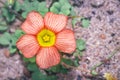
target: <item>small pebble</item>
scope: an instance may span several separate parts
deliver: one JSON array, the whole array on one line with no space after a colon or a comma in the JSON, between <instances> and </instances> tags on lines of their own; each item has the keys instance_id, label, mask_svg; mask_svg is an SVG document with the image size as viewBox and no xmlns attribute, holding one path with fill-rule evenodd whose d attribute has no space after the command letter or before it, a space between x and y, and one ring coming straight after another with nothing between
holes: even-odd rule
<instances>
[{"instance_id":1,"label":"small pebble","mask_svg":"<svg viewBox=\"0 0 120 80\"><path fill-rule=\"evenodd\" d=\"M5 49L4 52L5 57L8 58L10 57L10 53L8 49Z\"/></svg>"},{"instance_id":2,"label":"small pebble","mask_svg":"<svg viewBox=\"0 0 120 80\"><path fill-rule=\"evenodd\" d=\"M115 36L115 33L112 33L111 35L112 37Z\"/></svg>"},{"instance_id":3,"label":"small pebble","mask_svg":"<svg viewBox=\"0 0 120 80\"><path fill-rule=\"evenodd\" d=\"M91 2L91 6L95 8L99 8L103 6L105 1L103 0L92 0Z\"/></svg>"},{"instance_id":4,"label":"small pebble","mask_svg":"<svg viewBox=\"0 0 120 80\"><path fill-rule=\"evenodd\" d=\"M84 1L85 0L73 0L74 4L73 2L73 6L81 7L83 5Z\"/></svg>"},{"instance_id":5,"label":"small pebble","mask_svg":"<svg viewBox=\"0 0 120 80\"><path fill-rule=\"evenodd\" d=\"M110 16L111 14L112 16L113 12L112 10L108 10L107 12Z\"/></svg>"},{"instance_id":6,"label":"small pebble","mask_svg":"<svg viewBox=\"0 0 120 80\"><path fill-rule=\"evenodd\" d=\"M106 39L106 35L105 34L101 34L100 37L102 39Z\"/></svg>"},{"instance_id":7,"label":"small pebble","mask_svg":"<svg viewBox=\"0 0 120 80\"><path fill-rule=\"evenodd\" d=\"M83 80L80 78L82 78L79 74L77 77L77 80Z\"/></svg>"}]
</instances>

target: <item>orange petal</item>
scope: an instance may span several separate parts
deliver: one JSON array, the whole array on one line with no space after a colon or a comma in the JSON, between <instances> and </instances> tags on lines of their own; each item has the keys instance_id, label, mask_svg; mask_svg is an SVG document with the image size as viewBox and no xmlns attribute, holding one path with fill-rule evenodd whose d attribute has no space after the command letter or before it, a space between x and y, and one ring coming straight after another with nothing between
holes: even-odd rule
<instances>
[{"instance_id":1,"label":"orange petal","mask_svg":"<svg viewBox=\"0 0 120 80\"><path fill-rule=\"evenodd\" d=\"M67 53L72 53L76 48L76 44L74 36L74 34L71 30L65 29L67 30L64 30L57 34L55 46L61 51Z\"/></svg>"},{"instance_id":2,"label":"orange petal","mask_svg":"<svg viewBox=\"0 0 120 80\"><path fill-rule=\"evenodd\" d=\"M38 43L37 42L35 37L31 35L23 35L17 42L16 44L18 49L21 51L24 56L24 57L29 58L30 58L36 55L40 47Z\"/></svg>"},{"instance_id":3,"label":"orange petal","mask_svg":"<svg viewBox=\"0 0 120 80\"><path fill-rule=\"evenodd\" d=\"M66 16L59 14L60 15L56 14L52 13L53 12L48 12L45 16L44 20L45 24L45 28L46 27L51 30L57 33L58 32L62 30L64 27L65 29L65 27L67 23L67 16Z\"/></svg>"},{"instance_id":4,"label":"orange petal","mask_svg":"<svg viewBox=\"0 0 120 80\"><path fill-rule=\"evenodd\" d=\"M60 55L55 47L49 47L47 48L42 48L38 54L37 54L36 58L36 62L39 67L43 69L45 69L58 64L60 61Z\"/></svg>"},{"instance_id":5,"label":"orange petal","mask_svg":"<svg viewBox=\"0 0 120 80\"><path fill-rule=\"evenodd\" d=\"M43 18L42 17L38 12L33 11L31 12L27 15L27 17L25 21L22 25L21 28L28 34L37 34L44 26Z\"/></svg>"}]
</instances>

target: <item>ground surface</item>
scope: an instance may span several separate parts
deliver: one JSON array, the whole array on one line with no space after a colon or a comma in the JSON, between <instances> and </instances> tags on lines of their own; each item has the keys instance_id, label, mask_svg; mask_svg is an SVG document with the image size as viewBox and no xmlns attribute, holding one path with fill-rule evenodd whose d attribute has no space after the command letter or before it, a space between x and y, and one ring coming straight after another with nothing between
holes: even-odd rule
<instances>
[{"instance_id":1,"label":"ground surface","mask_svg":"<svg viewBox=\"0 0 120 80\"><path fill-rule=\"evenodd\" d=\"M86 16L86 17L90 18L91 22L90 27L87 29L80 28L79 26L76 26L75 33L76 37L79 38L83 38L87 43L86 50L84 56L89 62L89 63L83 60L84 61L80 62L81 65L79 66L86 65L86 68L90 69L92 66L98 63L108 57L112 51L116 48L120 46L120 1L116 0L95 0L87 1L89 0L84 0L82 5L78 8L78 7L75 8L78 14L78 15L82 16ZM120 61L119 63L120 57L120 52L118 52L108 63L97 68L97 71L101 74L106 73L104 72L109 72L119 77L120 75L120 74L118 74L120 71ZM97 6L99 7L94 7ZM118 79L119 80L120 80L120 78Z\"/></svg>"},{"instance_id":2,"label":"ground surface","mask_svg":"<svg viewBox=\"0 0 120 80\"><path fill-rule=\"evenodd\" d=\"M115 49L120 46L120 1L118 0L70 0L70 3L75 6L74 7L77 14L77 15L82 16L83 16L90 19L90 24L89 28L81 28L81 24L79 20L74 29L76 39L82 38L83 39L86 41L86 49L83 55L82 60L79 62L80 64L79 68L80 67L84 68L87 70L91 69L93 66L97 64L101 61L106 59L110 54ZM11 80L18 77L24 76L23 73L24 73L23 71L24 67L19 55L17 55L17 54L11 57L8 57L7 54L7 50L1 48L0 51L0 80ZM111 60L110 60L106 62L108 63L104 64L96 69L97 72L102 75L103 74L106 72L109 72L113 74L117 77L118 77L118 80L120 80L120 52L119 52L113 56ZM61 78L61 80L70 80L70 76L71 78L71 80L81 80L80 77L81 76L85 74L84 72L81 72L77 70L73 70L67 75L59 75ZM20 23L19 21L18 24L13 24L17 26L21 24ZM83 78L82 78L82 80L87 80ZM96 79L91 79L94 80ZM17 80L19 80L18 78Z\"/></svg>"}]
</instances>

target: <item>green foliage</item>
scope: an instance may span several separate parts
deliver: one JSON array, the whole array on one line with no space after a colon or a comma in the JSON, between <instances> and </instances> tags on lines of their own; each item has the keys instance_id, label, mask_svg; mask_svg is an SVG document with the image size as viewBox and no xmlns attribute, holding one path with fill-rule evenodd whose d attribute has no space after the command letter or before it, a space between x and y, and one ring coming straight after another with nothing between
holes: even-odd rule
<instances>
[{"instance_id":1,"label":"green foliage","mask_svg":"<svg viewBox=\"0 0 120 80\"><path fill-rule=\"evenodd\" d=\"M47 80L47 76L41 72L40 71L36 71L32 73L32 80Z\"/></svg>"},{"instance_id":2,"label":"green foliage","mask_svg":"<svg viewBox=\"0 0 120 80\"><path fill-rule=\"evenodd\" d=\"M23 9L22 16L23 18L27 18L26 17L29 12L35 10L33 11L38 11L40 14L44 16L46 12L47 13L48 12L48 8L46 6L46 2L39 2L36 0L32 2L29 2L29 0L25 0L21 7L22 11Z\"/></svg>"},{"instance_id":3,"label":"green foliage","mask_svg":"<svg viewBox=\"0 0 120 80\"><path fill-rule=\"evenodd\" d=\"M82 27L87 28L88 28L90 24L90 20L85 18L83 18L82 21Z\"/></svg>"},{"instance_id":4,"label":"green foliage","mask_svg":"<svg viewBox=\"0 0 120 80\"><path fill-rule=\"evenodd\" d=\"M48 75L44 74L40 71L36 71L32 73L32 80L57 80L57 77L53 75Z\"/></svg>"},{"instance_id":5,"label":"green foliage","mask_svg":"<svg viewBox=\"0 0 120 80\"><path fill-rule=\"evenodd\" d=\"M73 66L78 66L79 65L78 61L79 63L79 59L77 57L73 60L64 58L62 58L62 62L63 62L68 65Z\"/></svg>"},{"instance_id":6,"label":"green foliage","mask_svg":"<svg viewBox=\"0 0 120 80\"><path fill-rule=\"evenodd\" d=\"M74 64L72 60L70 59L62 58L62 62L66 63L65 64L73 66Z\"/></svg>"},{"instance_id":7,"label":"green foliage","mask_svg":"<svg viewBox=\"0 0 120 80\"><path fill-rule=\"evenodd\" d=\"M77 18L73 18L72 21L72 26L74 27L78 20Z\"/></svg>"},{"instance_id":8,"label":"green foliage","mask_svg":"<svg viewBox=\"0 0 120 80\"><path fill-rule=\"evenodd\" d=\"M83 52L81 51L85 50L86 45L85 41L81 39L77 39L76 42L77 47L75 52L73 54L76 58L76 60L74 61L77 67L78 64L79 66L78 61L79 63L78 56L83 56Z\"/></svg>"},{"instance_id":9,"label":"green foliage","mask_svg":"<svg viewBox=\"0 0 120 80\"><path fill-rule=\"evenodd\" d=\"M79 19L80 18L73 18L77 15L76 14L73 7L71 7L71 14L70 12L71 16L72 18L73 16L72 21L72 26L74 27L76 23Z\"/></svg>"},{"instance_id":10,"label":"green foliage","mask_svg":"<svg viewBox=\"0 0 120 80\"><path fill-rule=\"evenodd\" d=\"M4 34L0 36L0 44L4 46L9 45L10 44L11 36L9 33L5 32Z\"/></svg>"},{"instance_id":11,"label":"green foliage","mask_svg":"<svg viewBox=\"0 0 120 80\"><path fill-rule=\"evenodd\" d=\"M54 66L49 69L46 70L50 73L62 73L66 74L68 71L65 67L60 64L59 64L55 66Z\"/></svg>"},{"instance_id":12,"label":"green foliage","mask_svg":"<svg viewBox=\"0 0 120 80\"><path fill-rule=\"evenodd\" d=\"M15 15L12 13L6 8L2 8L2 14L6 19L8 22L11 22L15 20Z\"/></svg>"},{"instance_id":13,"label":"green foliage","mask_svg":"<svg viewBox=\"0 0 120 80\"><path fill-rule=\"evenodd\" d=\"M8 28L6 22L4 21L0 18L0 32L5 32Z\"/></svg>"},{"instance_id":14,"label":"green foliage","mask_svg":"<svg viewBox=\"0 0 120 80\"><path fill-rule=\"evenodd\" d=\"M77 66L75 67L79 66L79 58L77 57L75 57L74 64L74 66Z\"/></svg>"},{"instance_id":15,"label":"green foliage","mask_svg":"<svg viewBox=\"0 0 120 80\"><path fill-rule=\"evenodd\" d=\"M31 57L33 58L23 58L24 61L27 62L27 69L32 73L31 77L32 75L32 80L57 80L57 77L55 75L49 74L48 76L48 74L44 72L44 73L40 71L40 70L36 64L35 59L36 61L36 57ZM59 68L59 71L57 69L58 69L58 67L56 68L55 67L52 69L47 69L48 72L56 72L56 69L57 71L58 73L60 70Z\"/></svg>"},{"instance_id":16,"label":"green foliage","mask_svg":"<svg viewBox=\"0 0 120 80\"><path fill-rule=\"evenodd\" d=\"M30 71L34 71L33 72L35 71L39 71L38 67L37 67L36 63L30 63L27 65L27 69Z\"/></svg>"},{"instance_id":17,"label":"green foliage","mask_svg":"<svg viewBox=\"0 0 120 80\"><path fill-rule=\"evenodd\" d=\"M36 57L28 58L23 57L23 60L26 62L35 63L36 59Z\"/></svg>"},{"instance_id":18,"label":"green foliage","mask_svg":"<svg viewBox=\"0 0 120 80\"><path fill-rule=\"evenodd\" d=\"M57 2L53 3L53 4L50 9L50 11L56 13L60 14L69 15L71 11L72 6L70 4L68 0L59 0L59 2Z\"/></svg>"},{"instance_id":19,"label":"green foliage","mask_svg":"<svg viewBox=\"0 0 120 80\"><path fill-rule=\"evenodd\" d=\"M14 34L11 35L11 40L9 45L9 49L11 54L15 53L17 49L16 47L16 43L18 39L19 37L20 39L20 35L21 36L25 33L21 30L16 30Z\"/></svg>"},{"instance_id":20,"label":"green foliage","mask_svg":"<svg viewBox=\"0 0 120 80\"><path fill-rule=\"evenodd\" d=\"M76 41L77 49L81 51L85 49L86 45L84 40L80 39L79 39Z\"/></svg>"},{"instance_id":21,"label":"green foliage","mask_svg":"<svg viewBox=\"0 0 120 80\"><path fill-rule=\"evenodd\" d=\"M58 80L57 76L51 75L52 76L47 76L47 80Z\"/></svg>"},{"instance_id":22,"label":"green foliage","mask_svg":"<svg viewBox=\"0 0 120 80\"><path fill-rule=\"evenodd\" d=\"M0 37L1 37L0 41L0 45L4 46L8 46L9 49L11 54L16 52L17 48L16 47L16 42L20 36L24 34L23 31L19 30L18 31L17 29L15 33L11 34L7 32L6 32L2 35Z\"/></svg>"},{"instance_id":23,"label":"green foliage","mask_svg":"<svg viewBox=\"0 0 120 80\"><path fill-rule=\"evenodd\" d=\"M92 70L91 73L93 76L98 75L98 73L94 70Z\"/></svg>"},{"instance_id":24,"label":"green foliage","mask_svg":"<svg viewBox=\"0 0 120 80\"><path fill-rule=\"evenodd\" d=\"M37 11L43 16L48 12L48 8L46 6L46 2L44 1L41 2L37 0L24 0L23 4L21 6L20 3L16 0L11 0L1 9L2 11L2 16L8 21L2 21L0 18L0 32L5 32L1 35L0 36L0 45L4 46L8 46L9 49L12 54L16 52L17 51L16 44L17 40L25 33L21 30L17 30L13 33L8 33L9 31L9 29L6 23L9 22L7 23L13 22L18 15L14 13L17 13L24 18L26 18L27 14L31 11ZM39 70L38 66L36 64L36 57L28 58L24 58L23 56L23 60L27 63L27 69L31 72L32 80L57 80L56 74L58 73L62 73L65 74L70 70L66 68L66 67L62 65L62 62L66 64L66 65L75 66L79 66L79 60L77 56L76 55L74 60L70 59L62 58L60 64L57 65L45 70ZM67 15L76 16L76 15L72 6L70 5L69 0L60 0L57 2L53 3L52 7L50 7L50 11L55 13ZM80 39L81 40L77 40L77 51L76 53L80 55L82 54L81 51L85 49L85 43L84 41ZM85 21L83 18L82 23L84 27L88 26L88 21ZM77 19L74 18L72 21L72 23L74 26L77 20ZM75 56L75 53L74 54Z\"/></svg>"},{"instance_id":25,"label":"green foliage","mask_svg":"<svg viewBox=\"0 0 120 80\"><path fill-rule=\"evenodd\" d=\"M79 56L83 56L82 50L81 52L79 49L76 49L76 50L73 55L76 57Z\"/></svg>"},{"instance_id":26,"label":"green foliage","mask_svg":"<svg viewBox=\"0 0 120 80\"><path fill-rule=\"evenodd\" d=\"M14 15L13 11L16 12L20 10L20 3L19 5L18 1L14 1L16 2L11 6L13 7L8 7L12 5L6 4L5 7L2 8L2 15L4 16L7 21L7 22L11 22L15 20L15 13Z\"/></svg>"}]
</instances>

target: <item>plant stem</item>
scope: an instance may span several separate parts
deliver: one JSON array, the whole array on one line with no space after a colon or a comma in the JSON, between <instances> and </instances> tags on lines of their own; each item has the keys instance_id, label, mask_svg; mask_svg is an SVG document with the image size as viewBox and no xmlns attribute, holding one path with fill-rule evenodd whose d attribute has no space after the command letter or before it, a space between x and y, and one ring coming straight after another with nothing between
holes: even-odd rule
<instances>
[{"instance_id":1,"label":"plant stem","mask_svg":"<svg viewBox=\"0 0 120 80\"><path fill-rule=\"evenodd\" d=\"M120 47L117 48L110 54L106 60L110 60L119 50L120 52ZM102 65L103 64L105 64L105 62L101 62L91 68L91 71L96 69L98 67Z\"/></svg>"},{"instance_id":2,"label":"plant stem","mask_svg":"<svg viewBox=\"0 0 120 80\"><path fill-rule=\"evenodd\" d=\"M62 65L66 67L66 68L70 68L80 71L90 73L90 71L85 69L72 66L65 64L67 63L62 62Z\"/></svg>"},{"instance_id":3,"label":"plant stem","mask_svg":"<svg viewBox=\"0 0 120 80\"><path fill-rule=\"evenodd\" d=\"M82 16L68 16L68 18L74 19L75 18L82 18Z\"/></svg>"}]
</instances>

